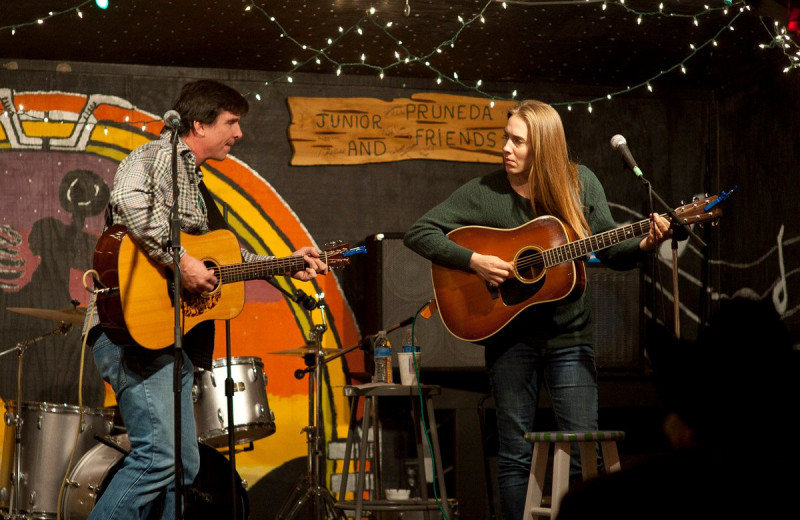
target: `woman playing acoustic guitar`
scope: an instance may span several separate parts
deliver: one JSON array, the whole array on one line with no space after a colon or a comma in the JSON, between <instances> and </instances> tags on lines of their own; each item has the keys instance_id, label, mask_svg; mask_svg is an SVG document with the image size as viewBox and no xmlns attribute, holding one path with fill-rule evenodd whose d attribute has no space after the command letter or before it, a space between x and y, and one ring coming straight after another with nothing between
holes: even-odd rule
<instances>
[{"instance_id":1,"label":"woman playing acoustic guitar","mask_svg":"<svg viewBox=\"0 0 800 520\"><path fill-rule=\"evenodd\" d=\"M419 219L404 236L405 245L434 263L434 285L438 267L471 278L473 282L461 284L461 288L446 287L436 295L441 311L444 297L459 293L467 299L484 298L486 313L511 307L513 312L495 323L490 319L486 330L458 336L485 344L486 362L496 408L499 439L498 479L504 520L522 519L531 458L531 446L522 435L532 430L541 384L547 385L559 430L597 431L598 400L595 359L590 323L590 299L582 292L585 284L584 256L561 264L541 253L554 240L552 227L559 229L565 242L584 239L616 228L602 185L591 170L570 160L561 118L551 105L528 99L509 111L503 142L503 169L469 181ZM654 225L646 225L641 233L625 235L597 252L597 257L613 269L629 269L670 235L668 220L653 214ZM507 250L520 251L505 244L518 242L520 234L527 241L526 258L507 256ZM454 321L482 322L481 309ZM465 323L448 323L442 314L451 332ZM453 302L453 307L478 308L463 304ZM627 240L645 234L641 240Z\"/></svg>"}]
</instances>

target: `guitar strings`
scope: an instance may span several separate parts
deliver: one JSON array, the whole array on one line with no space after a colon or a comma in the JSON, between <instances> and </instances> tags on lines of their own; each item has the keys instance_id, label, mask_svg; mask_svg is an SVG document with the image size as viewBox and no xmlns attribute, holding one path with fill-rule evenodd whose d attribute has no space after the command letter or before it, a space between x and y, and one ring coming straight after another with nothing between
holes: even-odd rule
<instances>
[{"instance_id":1,"label":"guitar strings","mask_svg":"<svg viewBox=\"0 0 800 520\"><path fill-rule=\"evenodd\" d=\"M536 251L529 255L522 258L516 263L518 270L525 270L529 268L540 269L562 263L586 255L592 251L605 248L647 233L650 229L650 220L646 219L639 222L577 241L561 245L542 252ZM591 249L586 249L585 244L591 244Z\"/></svg>"},{"instance_id":2,"label":"guitar strings","mask_svg":"<svg viewBox=\"0 0 800 520\"><path fill-rule=\"evenodd\" d=\"M216 265L211 268L218 280L225 280L226 283L253 279L263 276L285 274L294 272L305 268L306 264L304 257L297 255L283 258L275 258L244 263L218 266ZM326 258L327 254L320 252L321 258Z\"/></svg>"}]
</instances>

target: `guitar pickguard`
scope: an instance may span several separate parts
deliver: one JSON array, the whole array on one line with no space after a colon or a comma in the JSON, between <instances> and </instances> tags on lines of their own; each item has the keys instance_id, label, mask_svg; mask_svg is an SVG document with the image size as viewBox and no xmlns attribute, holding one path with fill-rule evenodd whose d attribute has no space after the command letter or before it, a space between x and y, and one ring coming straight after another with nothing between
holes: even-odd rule
<instances>
[{"instance_id":1,"label":"guitar pickguard","mask_svg":"<svg viewBox=\"0 0 800 520\"><path fill-rule=\"evenodd\" d=\"M181 305L183 314L186 317L197 317L213 309L219 301L221 297L221 291L219 290L207 296L185 292L182 297Z\"/></svg>"},{"instance_id":2,"label":"guitar pickguard","mask_svg":"<svg viewBox=\"0 0 800 520\"><path fill-rule=\"evenodd\" d=\"M507 306L513 306L524 302L532 297L544 286L546 279L546 274L533 283L524 283L515 278L508 279L500 285L499 290L502 301Z\"/></svg>"},{"instance_id":3,"label":"guitar pickguard","mask_svg":"<svg viewBox=\"0 0 800 520\"><path fill-rule=\"evenodd\" d=\"M181 296L182 316L190 318L201 316L215 308L222 296L222 290L218 285L211 294L198 294L183 290ZM174 302L174 285L173 270L170 268L164 268L167 292L167 297L170 302ZM208 266L213 268L213 265Z\"/></svg>"}]
</instances>

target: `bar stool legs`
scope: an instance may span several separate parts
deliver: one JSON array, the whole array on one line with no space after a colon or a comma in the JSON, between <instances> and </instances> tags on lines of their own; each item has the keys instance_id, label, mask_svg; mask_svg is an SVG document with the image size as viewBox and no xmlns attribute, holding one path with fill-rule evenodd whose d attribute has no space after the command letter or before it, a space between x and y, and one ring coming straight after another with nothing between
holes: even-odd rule
<instances>
[{"instance_id":1,"label":"bar stool legs","mask_svg":"<svg viewBox=\"0 0 800 520\"><path fill-rule=\"evenodd\" d=\"M525 434L525 439L534 445L523 520L541 516L556 518L562 498L567 492L569 484L570 446L574 441L579 444L583 480L596 476L598 472L596 452L596 443L600 443L605 469L608 473L620 470L620 462L616 443L626 437L623 431L594 431L592 432L534 432ZM543 506L544 488L548 459L551 445L553 446L553 460L551 501L549 507Z\"/></svg>"}]
</instances>

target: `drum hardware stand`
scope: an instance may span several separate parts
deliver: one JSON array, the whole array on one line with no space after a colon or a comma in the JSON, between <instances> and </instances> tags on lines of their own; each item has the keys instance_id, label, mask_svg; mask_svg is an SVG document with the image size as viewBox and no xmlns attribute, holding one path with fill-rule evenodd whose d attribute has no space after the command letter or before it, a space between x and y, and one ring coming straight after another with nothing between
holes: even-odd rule
<instances>
[{"instance_id":1,"label":"drum hardware stand","mask_svg":"<svg viewBox=\"0 0 800 520\"><path fill-rule=\"evenodd\" d=\"M301 478L292 491L276 517L277 520L293 519L307 500L312 499L312 520L321 520L325 518L326 511L332 518L345 519L344 514L336 508L332 494L324 485L325 462L326 458L323 443L322 392L322 375L323 367L326 363L322 347L322 338L327 329L326 314L327 305L324 300L324 295L320 294L315 306L321 310L322 324L315 325L314 330L310 333L307 345L312 352L306 353L304 358L307 368L296 370L295 377L300 380L308 372L308 397L309 425L304 429L307 436L308 450L307 465L308 473ZM292 299L302 299L302 296L294 295ZM310 305L303 303L307 310Z\"/></svg>"},{"instance_id":2,"label":"drum hardware stand","mask_svg":"<svg viewBox=\"0 0 800 520\"><path fill-rule=\"evenodd\" d=\"M117 451L123 455L123 457L130 454L130 450L125 449L116 442L114 442L113 438L109 435L102 435L95 434L93 437L95 440L104 445Z\"/></svg>"},{"instance_id":3,"label":"drum hardware stand","mask_svg":"<svg viewBox=\"0 0 800 520\"><path fill-rule=\"evenodd\" d=\"M19 497L21 477L21 450L22 432L21 405L23 362L24 353L30 345L53 335L59 334L66 335L72 328L71 324L61 322L57 328L47 333L28 340L19 342L15 346L0 353L0 357L13 352L17 352L16 414L6 413L5 420L7 425L15 424L15 442L13 466L14 472L12 483L14 490L10 497L8 520L25 519L24 515L19 514Z\"/></svg>"}]
</instances>

